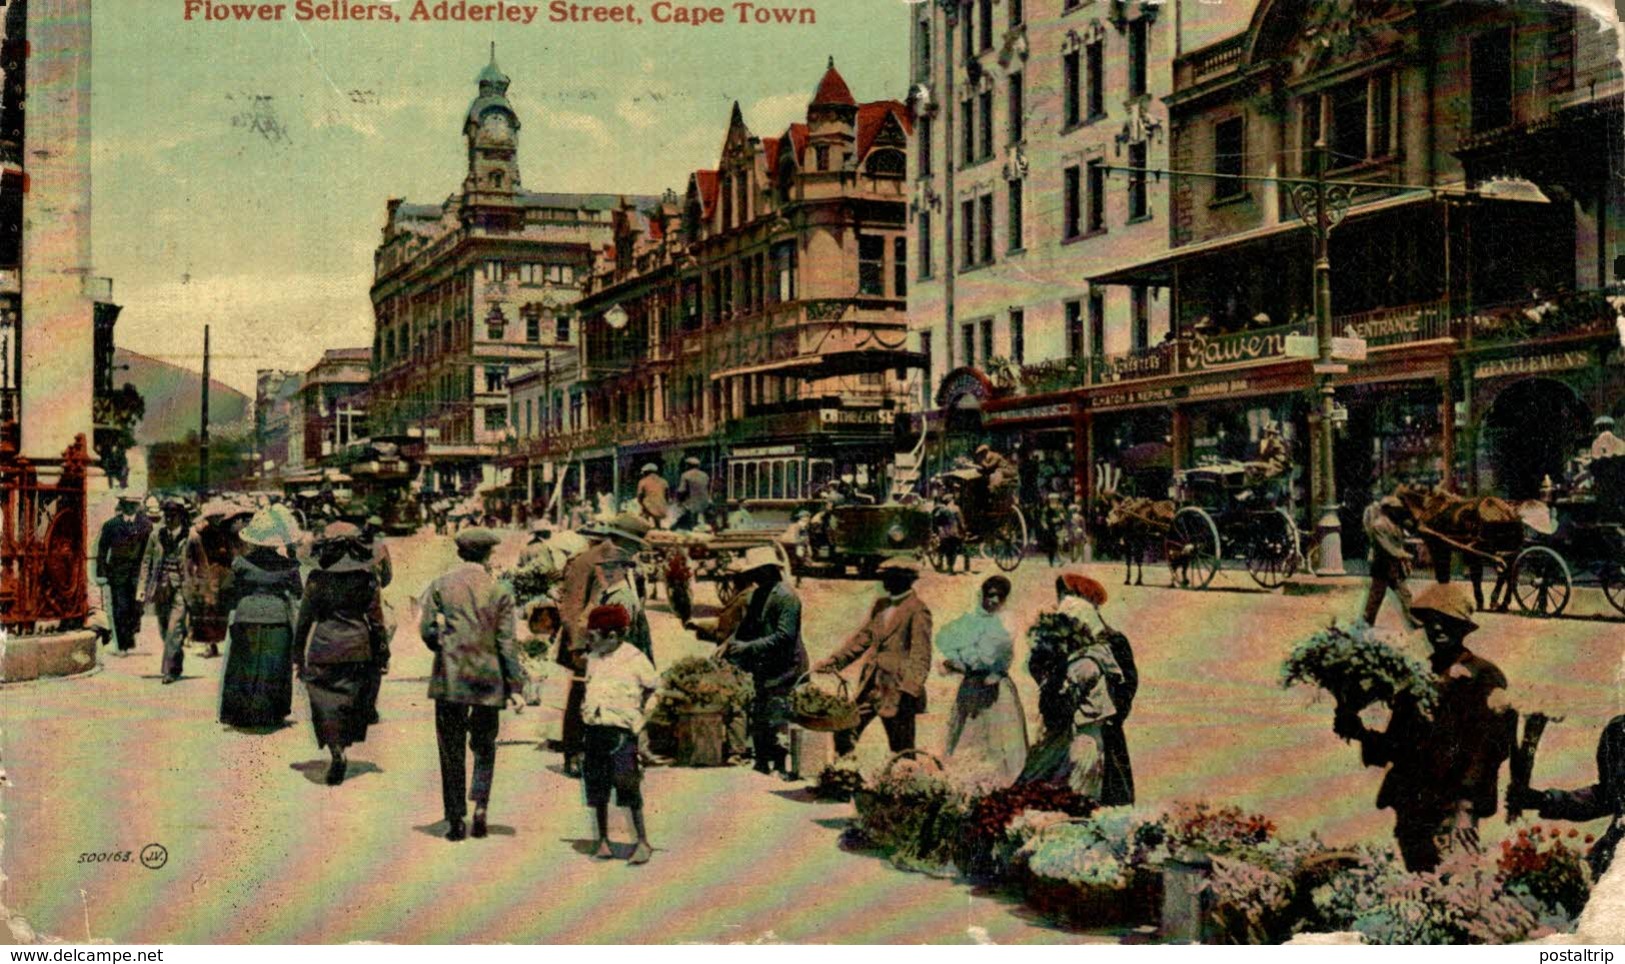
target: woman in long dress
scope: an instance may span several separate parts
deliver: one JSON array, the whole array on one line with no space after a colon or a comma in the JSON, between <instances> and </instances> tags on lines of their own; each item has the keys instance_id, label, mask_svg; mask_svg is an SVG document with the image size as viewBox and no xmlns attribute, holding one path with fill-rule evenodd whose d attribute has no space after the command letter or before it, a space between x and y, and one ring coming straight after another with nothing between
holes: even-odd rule
<instances>
[{"instance_id":1,"label":"woman in long dress","mask_svg":"<svg viewBox=\"0 0 1625 964\"><path fill-rule=\"evenodd\" d=\"M218 645L227 639L232 594L231 587L232 565L238 553L237 521L250 515L249 511L221 500L216 500L204 505L200 512L201 519L194 527L188 538L183 561L183 590L186 596L190 639L206 646L205 658L219 657Z\"/></svg>"},{"instance_id":2,"label":"woman in long dress","mask_svg":"<svg viewBox=\"0 0 1625 964\"><path fill-rule=\"evenodd\" d=\"M1137 683L1126 637L1111 638L1112 631L1101 621L1099 633L1089 623L1099 621L1098 608L1107 599L1103 585L1089 577L1070 572L1057 579L1057 604L1049 631L1035 634L1028 667L1040 689L1040 711L1045 727L1044 737L1032 749L1019 782L1059 784L1105 805L1131 804L1134 794L1126 744L1121 738L1121 721ZM1127 668L1113 650L1127 654Z\"/></svg>"},{"instance_id":3,"label":"woman in long dress","mask_svg":"<svg viewBox=\"0 0 1625 964\"><path fill-rule=\"evenodd\" d=\"M1013 782L1025 766L1028 744L1025 715L1015 686L1008 673L1013 660L1013 640L1000 615L1012 588L1009 579L996 574L982 583L975 608L942 628L935 645L942 656L941 672L962 676L948 723L945 759L976 760L1006 783Z\"/></svg>"},{"instance_id":4,"label":"woman in long dress","mask_svg":"<svg viewBox=\"0 0 1625 964\"><path fill-rule=\"evenodd\" d=\"M310 574L296 629L295 664L309 696L312 722L319 747L328 748L332 759L325 780L330 785L342 784L347 768L346 748L365 739L374 716L378 679L388 670L389 654L378 582L373 570L371 550L360 539L360 530L350 523L330 523L316 547L317 569Z\"/></svg>"},{"instance_id":5,"label":"woman in long dress","mask_svg":"<svg viewBox=\"0 0 1625 964\"><path fill-rule=\"evenodd\" d=\"M286 537L281 525L262 509L238 535L248 550L233 560L227 592L230 608L230 638L223 671L219 718L222 723L242 727L274 726L282 723L292 711L293 617L301 591L298 563L283 552Z\"/></svg>"}]
</instances>

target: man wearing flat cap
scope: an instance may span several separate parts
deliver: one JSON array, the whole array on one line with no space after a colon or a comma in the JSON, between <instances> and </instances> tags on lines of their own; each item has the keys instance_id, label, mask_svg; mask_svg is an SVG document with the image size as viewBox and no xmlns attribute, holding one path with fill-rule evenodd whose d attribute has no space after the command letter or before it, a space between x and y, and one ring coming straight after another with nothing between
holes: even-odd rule
<instances>
[{"instance_id":1,"label":"man wearing flat cap","mask_svg":"<svg viewBox=\"0 0 1625 964\"><path fill-rule=\"evenodd\" d=\"M1340 709L1334 725L1340 736L1360 740L1366 766L1389 766L1376 799L1377 808L1391 808L1396 812L1395 838L1408 871L1433 871L1447 852L1458 849L1480 850L1476 823L1495 813L1498 801L1497 781L1500 764L1510 756L1517 719L1506 700L1507 679L1498 667L1467 649L1463 639L1478 628L1472 617L1474 604L1461 584L1437 584L1420 594L1410 610L1423 627L1432 648L1431 667L1436 676L1439 703L1430 717L1408 701L1396 707L1386 731L1369 731L1355 713Z\"/></svg>"},{"instance_id":2,"label":"man wearing flat cap","mask_svg":"<svg viewBox=\"0 0 1625 964\"><path fill-rule=\"evenodd\" d=\"M124 655L134 649L141 622L142 604L137 598L141 564L152 529L151 523L140 510L140 503L134 496L125 495L118 498L117 513L102 526L96 552L96 579L107 587L110 615L113 623L119 654Z\"/></svg>"},{"instance_id":3,"label":"man wearing flat cap","mask_svg":"<svg viewBox=\"0 0 1625 964\"><path fill-rule=\"evenodd\" d=\"M668 483L659 473L657 464L649 463L642 467L641 476L635 492L641 516L655 527L659 527L665 519L668 509Z\"/></svg>"},{"instance_id":4,"label":"man wearing flat cap","mask_svg":"<svg viewBox=\"0 0 1625 964\"><path fill-rule=\"evenodd\" d=\"M511 588L491 575L486 565L501 536L478 526L458 533L455 539L461 563L434 581L423 596L420 630L425 643L435 656L427 695L435 702L435 719L440 758L444 812L448 825L447 840L458 841L469 832L465 825L466 755L471 750L474 758L472 786L466 795L475 802L472 835L477 838L487 835L486 814L493 779L500 710L506 704L520 707L526 679L516 648L515 600Z\"/></svg>"},{"instance_id":5,"label":"man wearing flat cap","mask_svg":"<svg viewBox=\"0 0 1625 964\"><path fill-rule=\"evenodd\" d=\"M863 625L838 651L815 667L821 671L838 671L868 655L860 674L857 697L859 721L855 729L835 734L836 751L843 755L851 752L867 725L877 716L881 719L892 753L915 747L915 716L926 708L925 686L932 664L932 615L913 589L920 572L918 564L895 558L880 565L879 573L884 595L874 603Z\"/></svg>"},{"instance_id":6,"label":"man wearing flat cap","mask_svg":"<svg viewBox=\"0 0 1625 964\"><path fill-rule=\"evenodd\" d=\"M785 578L784 564L776 547L762 546L747 551L741 578L750 588L739 593L750 597L741 621L719 655L752 676L755 694L750 709L750 726L756 770L762 773L776 772L788 779L787 752L780 739L790 720L789 696L797 680L808 670L808 658L802 639L802 603Z\"/></svg>"},{"instance_id":7,"label":"man wearing flat cap","mask_svg":"<svg viewBox=\"0 0 1625 964\"><path fill-rule=\"evenodd\" d=\"M682 531L690 531L703 522L711 504L711 481L709 475L702 470L700 458L690 456L685 461L686 468L680 477L675 495L681 512L672 529Z\"/></svg>"}]
</instances>

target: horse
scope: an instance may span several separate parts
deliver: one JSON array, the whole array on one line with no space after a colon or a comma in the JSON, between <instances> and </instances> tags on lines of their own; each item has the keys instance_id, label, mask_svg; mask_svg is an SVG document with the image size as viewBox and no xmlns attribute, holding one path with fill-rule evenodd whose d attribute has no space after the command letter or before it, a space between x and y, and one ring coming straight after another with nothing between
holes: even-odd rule
<instances>
[{"instance_id":1,"label":"horse","mask_svg":"<svg viewBox=\"0 0 1625 964\"><path fill-rule=\"evenodd\" d=\"M1482 581L1486 557L1508 558L1521 550L1524 540L1524 521L1516 504L1494 496L1463 497L1440 489L1430 490L1400 485L1394 493L1416 524L1429 551L1437 583L1450 582L1453 552L1459 552L1472 582L1476 607L1484 609ZM1499 567L1490 600L1490 608L1496 611L1507 611L1512 595L1508 567ZM1470 547L1473 551L1463 551L1462 546Z\"/></svg>"},{"instance_id":2,"label":"horse","mask_svg":"<svg viewBox=\"0 0 1625 964\"><path fill-rule=\"evenodd\" d=\"M1121 552L1125 562L1125 585L1143 585L1143 561L1149 547L1166 532L1176 510L1174 504L1167 500L1157 501L1147 498L1121 496L1114 492L1104 492L1096 501L1092 528L1104 537L1108 546ZM1171 578L1182 560L1169 558Z\"/></svg>"}]
</instances>

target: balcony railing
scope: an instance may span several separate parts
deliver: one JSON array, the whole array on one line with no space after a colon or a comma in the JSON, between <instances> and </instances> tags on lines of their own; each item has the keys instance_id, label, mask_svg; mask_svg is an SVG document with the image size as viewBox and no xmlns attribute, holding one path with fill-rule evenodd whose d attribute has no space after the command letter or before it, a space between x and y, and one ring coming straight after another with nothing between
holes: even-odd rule
<instances>
[{"instance_id":1,"label":"balcony railing","mask_svg":"<svg viewBox=\"0 0 1625 964\"><path fill-rule=\"evenodd\" d=\"M1443 299L1405 306L1382 308L1364 312L1340 316L1335 319L1335 330L1338 336L1363 338L1369 347L1374 348L1447 338L1451 335L1450 311Z\"/></svg>"},{"instance_id":2,"label":"balcony railing","mask_svg":"<svg viewBox=\"0 0 1625 964\"><path fill-rule=\"evenodd\" d=\"M1456 319L1455 332L1457 337L1477 343L1509 343L1580 334L1603 334L1614 330L1617 318L1625 311L1625 289L1616 287L1558 294L1545 298L1532 299L1475 308L1470 314Z\"/></svg>"}]
</instances>

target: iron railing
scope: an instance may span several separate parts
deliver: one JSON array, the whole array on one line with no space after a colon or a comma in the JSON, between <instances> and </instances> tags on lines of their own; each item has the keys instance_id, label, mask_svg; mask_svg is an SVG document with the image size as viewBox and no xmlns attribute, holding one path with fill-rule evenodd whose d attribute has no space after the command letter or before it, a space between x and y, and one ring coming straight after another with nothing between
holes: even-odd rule
<instances>
[{"instance_id":1,"label":"iron railing","mask_svg":"<svg viewBox=\"0 0 1625 964\"><path fill-rule=\"evenodd\" d=\"M15 423L0 430L0 626L8 632L29 633L48 625L69 629L81 625L88 613L86 509L85 479L88 455L85 437L80 434L59 460L31 460L19 455ZM41 480L41 469L57 469L54 483Z\"/></svg>"}]
</instances>

